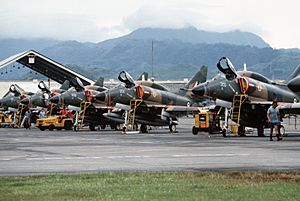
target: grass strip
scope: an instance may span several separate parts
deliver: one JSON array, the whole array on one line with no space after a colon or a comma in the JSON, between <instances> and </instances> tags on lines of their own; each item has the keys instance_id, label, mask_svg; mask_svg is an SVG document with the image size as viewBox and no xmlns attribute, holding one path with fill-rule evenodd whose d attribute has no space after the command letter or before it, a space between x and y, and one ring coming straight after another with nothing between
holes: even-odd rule
<instances>
[{"instance_id":1,"label":"grass strip","mask_svg":"<svg viewBox=\"0 0 300 201\"><path fill-rule=\"evenodd\" d=\"M300 200L300 171L292 172L189 172L166 172L158 173L136 172L132 173L126 172L118 172L91 174L83 174L65 175L59 174L39 176L34 176L0 177L0 200L6 201L15 200L28 200L32 201L39 200L55 201L66 200L204 200L250 200L257 201L261 200L265 201L270 200L274 201L285 200Z\"/></svg>"}]
</instances>

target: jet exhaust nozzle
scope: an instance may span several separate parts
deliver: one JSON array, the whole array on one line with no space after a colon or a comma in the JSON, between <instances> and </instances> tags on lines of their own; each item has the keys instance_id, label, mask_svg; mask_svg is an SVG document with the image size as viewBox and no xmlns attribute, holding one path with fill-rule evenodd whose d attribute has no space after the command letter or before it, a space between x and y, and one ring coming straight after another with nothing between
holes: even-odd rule
<instances>
[{"instance_id":1,"label":"jet exhaust nozzle","mask_svg":"<svg viewBox=\"0 0 300 201\"><path fill-rule=\"evenodd\" d=\"M204 84L201 84L199 85L193 89L192 88L192 93L193 93L200 96L204 96L205 94L205 88Z\"/></svg>"}]
</instances>

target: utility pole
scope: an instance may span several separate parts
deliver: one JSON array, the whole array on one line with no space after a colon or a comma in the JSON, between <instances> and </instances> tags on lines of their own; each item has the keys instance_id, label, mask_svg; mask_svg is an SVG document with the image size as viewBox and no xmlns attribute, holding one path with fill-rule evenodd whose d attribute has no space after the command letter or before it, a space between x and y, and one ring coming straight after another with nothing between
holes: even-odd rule
<instances>
[{"instance_id":1,"label":"utility pole","mask_svg":"<svg viewBox=\"0 0 300 201\"><path fill-rule=\"evenodd\" d=\"M152 74L151 81L154 82L154 50L153 39L152 41Z\"/></svg>"}]
</instances>

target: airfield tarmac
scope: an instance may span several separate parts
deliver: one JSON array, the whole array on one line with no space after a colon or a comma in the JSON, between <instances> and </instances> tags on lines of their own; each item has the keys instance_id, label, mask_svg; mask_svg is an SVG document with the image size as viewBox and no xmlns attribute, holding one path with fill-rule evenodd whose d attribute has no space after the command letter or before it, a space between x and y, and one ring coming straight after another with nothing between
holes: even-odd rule
<instances>
[{"instance_id":1,"label":"airfield tarmac","mask_svg":"<svg viewBox=\"0 0 300 201\"><path fill-rule=\"evenodd\" d=\"M275 141L270 142L268 137L256 137L256 133L251 133L246 137L235 137L231 136L224 138L219 134L211 135L204 133L194 135L190 132L193 124L193 119L181 119L178 128L178 133L172 134L165 128L157 128L152 130L147 134L123 134L119 131L113 131L109 129L98 131L92 131L83 130L78 132L70 131L41 131L35 128L30 130L6 128L0 128L0 175L29 175L55 173L91 172L112 171L193 171L256 170L300 170L300 135L298 130L287 130L289 136L279 142ZM270 132L266 128L265 135Z\"/></svg>"}]
</instances>

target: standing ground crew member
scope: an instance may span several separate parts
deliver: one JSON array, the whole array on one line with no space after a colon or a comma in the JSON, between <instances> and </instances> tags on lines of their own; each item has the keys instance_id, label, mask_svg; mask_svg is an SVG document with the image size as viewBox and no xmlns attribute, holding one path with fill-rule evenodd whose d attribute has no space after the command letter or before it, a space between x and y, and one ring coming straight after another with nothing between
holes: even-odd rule
<instances>
[{"instance_id":1,"label":"standing ground crew member","mask_svg":"<svg viewBox=\"0 0 300 201\"><path fill-rule=\"evenodd\" d=\"M66 117L68 114L68 112L65 106L65 104L61 110L61 116Z\"/></svg>"},{"instance_id":2,"label":"standing ground crew member","mask_svg":"<svg viewBox=\"0 0 300 201\"><path fill-rule=\"evenodd\" d=\"M31 119L31 115L30 110L27 110L25 113L23 122L25 122L23 124L27 131L28 128L29 129L30 129Z\"/></svg>"},{"instance_id":3,"label":"standing ground crew member","mask_svg":"<svg viewBox=\"0 0 300 201\"><path fill-rule=\"evenodd\" d=\"M279 111L277 107L278 106L277 101L273 101L272 105L271 106L268 110L267 112L267 116L270 127L270 141L273 141L272 137L273 133L273 130L274 126L277 133L277 141L279 141L283 139L280 136L279 130L280 120Z\"/></svg>"}]
</instances>

